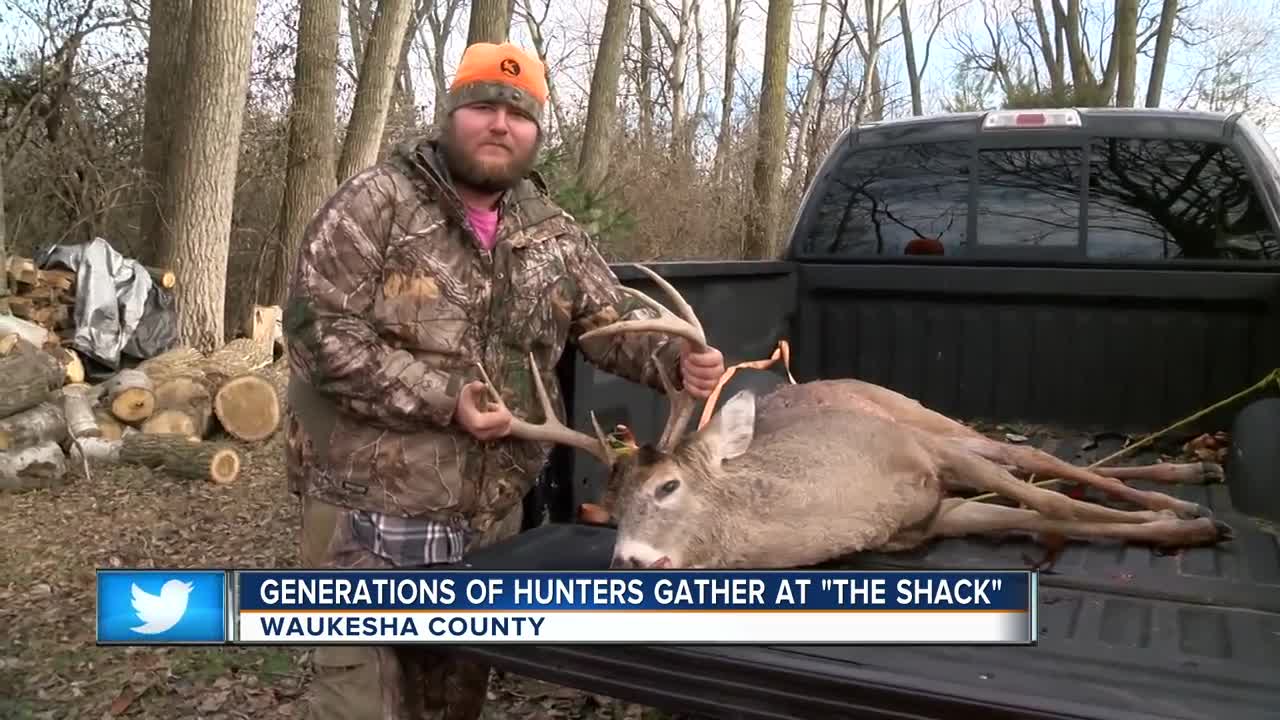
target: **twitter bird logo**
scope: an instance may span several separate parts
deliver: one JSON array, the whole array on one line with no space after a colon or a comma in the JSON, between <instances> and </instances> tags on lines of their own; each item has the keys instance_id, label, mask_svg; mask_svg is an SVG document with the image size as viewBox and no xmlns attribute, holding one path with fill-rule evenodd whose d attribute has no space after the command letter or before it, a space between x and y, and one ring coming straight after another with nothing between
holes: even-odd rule
<instances>
[{"instance_id":1,"label":"twitter bird logo","mask_svg":"<svg viewBox=\"0 0 1280 720\"><path fill-rule=\"evenodd\" d=\"M186 613L189 595L193 589L192 583L174 579L166 582L157 596L143 590L135 583L131 583L132 607L143 624L130 629L136 632L147 635L162 633L174 627Z\"/></svg>"},{"instance_id":2,"label":"twitter bird logo","mask_svg":"<svg viewBox=\"0 0 1280 720\"><path fill-rule=\"evenodd\" d=\"M99 569L97 588L97 635L99 644L150 645L167 644L220 644L226 642L229 625L229 574L225 570L143 569Z\"/></svg>"}]
</instances>

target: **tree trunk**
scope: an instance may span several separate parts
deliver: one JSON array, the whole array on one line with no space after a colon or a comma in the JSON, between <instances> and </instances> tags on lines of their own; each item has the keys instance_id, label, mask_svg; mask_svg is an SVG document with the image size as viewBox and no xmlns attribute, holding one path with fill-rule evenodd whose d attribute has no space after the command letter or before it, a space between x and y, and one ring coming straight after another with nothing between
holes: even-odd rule
<instances>
[{"instance_id":1,"label":"tree trunk","mask_svg":"<svg viewBox=\"0 0 1280 720\"><path fill-rule=\"evenodd\" d=\"M1135 98L1137 51L1137 46L1138 0L1116 0L1116 14L1112 42L1117 48L1113 56L1117 65L1116 106L1121 107L1133 107Z\"/></svg>"},{"instance_id":2,"label":"tree trunk","mask_svg":"<svg viewBox=\"0 0 1280 720\"><path fill-rule=\"evenodd\" d=\"M134 254L142 263L155 263L168 253L165 226L172 221L172 195L168 181L168 167L180 103L175 101L184 91L182 82L191 12L191 0L173 0L152 4L150 12L149 43L144 105L145 109L142 154L142 193L140 228L140 246Z\"/></svg>"},{"instance_id":3,"label":"tree trunk","mask_svg":"<svg viewBox=\"0 0 1280 720\"><path fill-rule=\"evenodd\" d=\"M306 225L313 214L334 190L335 164L333 141L336 131L336 122L334 117L340 0L301 0L292 109L290 119L288 159L277 249L269 272L265 294L259 301L264 304L284 306L294 263Z\"/></svg>"},{"instance_id":4,"label":"tree trunk","mask_svg":"<svg viewBox=\"0 0 1280 720\"><path fill-rule=\"evenodd\" d=\"M2 152L0 152L0 297L9 296L9 288L8 273L2 270L8 266L8 251L6 239L4 204L5 200L4 187L4 172L5 160Z\"/></svg>"},{"instance_id":5,"label":"tree trunk","mask_svg":"<svg viewBox=\"0 0 1280 720\"><path fill-rule=\"evenodd\" d=\"M353 108L345 136L337 171L337 180L339 184L377 162L399 62L401 45L413 7L411 0L380 0L377 13L366 44Z\"/></svg>"},{"instance_id":6,"label":"tree trunk","mask_svg":"<svg viewBox=\"0 0 1280 720\"><path fill-rule=\"evenodd\" d=\"M563 136L568 123L564 113L564 108L553 73L549 71L545 73L548 90L548 103L552 111L557 131ZM531 11L526 13L526 24L539 59L548 70L552 65L547 54L545 39L543 35L540 21L535 20ZM623 42L625 46L625 37Z\"/></svg>"},{"instance_id":7,"label":"tree trunk","mask_svg":"<svg viewBox=\"0 0 1280 720\"><path fill-rule=\"evenodd\" d=\"M742 17L742 0L724 0L726 23L726 42L723 79L724 83L721 106L721 114L717 139L716 152L713 165L715 177L722 182L724 178L724 166L729 150L733 103L735 92L737 46ZM821 44L823 21L826 9L826 0L821 1L817 35L819 48Z\"/></svg>"},{"instance_id":8,"label":"tree trunk","mask_svg":"<svg viewBox=\"0 0 1280 720\"><path fill-rule=\"evenodd\" d=\"M772 236L780 214L780 197L779 186L785 141L786 103L786 85L793 0L770 0L768 8L759 117L759 131L753 177L755 201L750 214L745 242L744 259L764 259L772 255Z\"/></svg>"},{"instance_id":9,"label":"tree trunk","mask_svg":"<svg viewBox=\"0 0 1280 720\"><path fill-rule=\"evenodd\" d=\"M603 182L608 169L611 136L614 124L619 73L626 42L631 11L631 0L609 0L607 7L602 34L593 72L578 170L580 182L589 191L598 190Z\"/></svg>"},{"instance_id":10,"label":"tree trunk","mask_svg":"<svg viewBox=\"0 0 1280 720\"><path fill-rule=\"evenodd\" d=\"M173 225L168 237L165 267L172 267L178 277L179 292L177 314L181 342L209 350L224 342L225 290L237 166L252 47L256 0L197 0L193 3L185 66L186 92L174 144L169 184L174 200Z\"/></svg>"},{"instance_id":11,"label":"tree trunk","mask_svg":"<svg viewBox=\"0 0 1280 720\"><path fill-rule=\"evenodd\" d=\"M473 0L471 6L467 45L483 42L499 44L508 40L511 12L511 6L508 0Z\"/></svg>"},{"instance_id":12,"label":"tree trunk","mask_svg":"<svg viewBox=\"0 0 1280 720\"><path fill-rule=\"evenodd\" d=\"M647 13L641 12L639 16L641 34L640 63L641 73L638 102L639 106L641 143L646 147L652 141L653 133L653 124L652 63L653 43L651 21Z\"/></svg>"},{"instance_id":13,"label":"tree trunk","mask_svg":"<svg viewBox=\"0 0 1280 720\"><path fill-rule=\"evenodd\" d=\"M1178 0L1164 0L1157 34L1156 43L1149 79L1145 105L1150 108L1159 107L1163 89L1163 82L1167 64L1169 49L1171 44L1173 27L1178 11Z\"/></svg>"},{"instance_id":14,"label":"tree trunk","mask_svg":"<svg viewBox=\"0 0 1280 720\"><path fill-rule=\"evenodd\" d=\"M912 103L912 116L923 116L920 74L916 62L913 36L910 21L909 3L905 0L900 0L898 4L903 43Z\"/></svg>"}]
</instances>

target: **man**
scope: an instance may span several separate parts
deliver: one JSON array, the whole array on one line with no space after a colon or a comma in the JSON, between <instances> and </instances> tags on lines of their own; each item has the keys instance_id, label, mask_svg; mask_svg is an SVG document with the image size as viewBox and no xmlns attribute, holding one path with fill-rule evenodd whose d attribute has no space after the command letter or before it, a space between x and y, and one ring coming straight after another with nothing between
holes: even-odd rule
<instances>
[{"instance_id":1,"label":"man","mask_svg":"<svg viewBox=\"0 0 1280 720\"><path fill-rule=\"evenodd\" d=\"M372 568L427 566L458 561L465 551L518 533L522 500L547 460L549 447L509 437L511 413L486 407L480 362L512 412L534 423L543 420L527 358L533 353L558 414L564 411L553 368L570 342L598 367L657 389L662 387L651 353L696 397L706 398L725 366L718 350L692 354L683 340L642 333L577 342L585 331L621 319L653 316L652 311L626 295L584 231L551 201L531 171L542 137L541 120L547 89L543 65L512 45L477 44L467 48L448 96L449 114L437 138L397 147L389 159L347 180L315 215L303 240L285 319L292 379L287 423L289 488L303 500L302 562L305 567ZM318 647L310 707L313 718L423 718L426 707L444 708L444 717L478 717L487 690L488 668L421 648L351 647Z\"/></svg>"}]
</instances>

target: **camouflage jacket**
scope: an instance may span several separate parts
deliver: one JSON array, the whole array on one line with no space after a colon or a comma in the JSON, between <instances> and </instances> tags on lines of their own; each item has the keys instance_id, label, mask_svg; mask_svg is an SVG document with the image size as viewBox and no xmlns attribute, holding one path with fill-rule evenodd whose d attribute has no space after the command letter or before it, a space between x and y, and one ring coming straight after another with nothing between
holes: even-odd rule
<instances>
[{"instance_id":1,"label":"camouflage jacket","mask_svg":"<svg viewBox=\"0 0 1280 720\"><path fill-rule=\"evenodd\" d=\"M290 490L347 507L456 524L481 532L521 501L548 459L551 445L510 438L481 443L452 421L458 392L465 383L481 378L475 364L479 361L513 413L535 424L543 419L527 358L533 353L558 416L564 422L564 407L554 369L568 343L575 343L596 367L659 390L662 383L649 357L655 350L672 378L679 384L679 341L645 332L577 342L580 333L615 320L655 316L652 310L619 291L618 281L583 230L530 179L504 195L498 235L492 252L481 249L466 225L464 209L430 140L398 146L388 160L349 179L316 213L303 238L284 319L292 380L287 422Z\"/></svg>"}]
</instances>

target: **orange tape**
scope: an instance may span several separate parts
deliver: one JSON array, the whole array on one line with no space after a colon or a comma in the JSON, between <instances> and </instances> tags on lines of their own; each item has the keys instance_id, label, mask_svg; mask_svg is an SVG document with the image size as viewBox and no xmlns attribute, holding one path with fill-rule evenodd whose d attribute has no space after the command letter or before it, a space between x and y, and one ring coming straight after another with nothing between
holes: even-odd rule
<instances>
[{"instance_id":1,"label":"orange tape","mask_svg":"<svg viewBox=\"0 0 1280 720\"><path fill-rule=\"evenodd\" d=\"M785 340L780 340L776 349L767 360L748 361L736 364L726 369L708 397L697 428L702 429L709 422L720 394L724 386L738 370L743 368L756 369L767 369L781 359L786 370L788 380L792 384L797 384L790 370L790 358L789 343Z\"/></svg>"}]
</instances>

